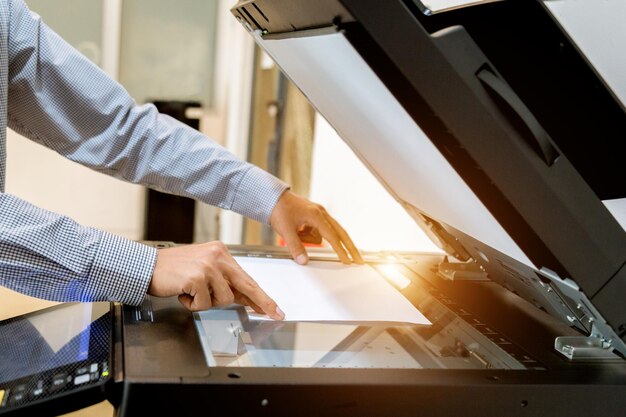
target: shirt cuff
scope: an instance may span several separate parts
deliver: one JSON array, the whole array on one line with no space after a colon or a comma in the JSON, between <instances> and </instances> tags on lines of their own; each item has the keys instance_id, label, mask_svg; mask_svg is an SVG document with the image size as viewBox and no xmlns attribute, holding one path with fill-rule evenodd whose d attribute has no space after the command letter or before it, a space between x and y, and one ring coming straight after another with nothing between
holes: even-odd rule
<instances>
[{"instance_id":1,"label":"shirt cuff","mask_svg":"<svg viewBox=\"0 0 626 417\"><path fill-rule=\"evenodd\" d=\"M269 224L270 217L273 209L281 196L289 187L287 184L265 171L253 165L245 174L238 186L236 190L231 210L257 221L265 224Z\"/></svg>"},{"instance_id":2,"label":"shirt cuff","mask_svg":"<svg viewBox=\"0 0 626 417\"><path fill-rule=\"evenodd\" d=\"M143 302L149 286L156 261L157 249L124 238L103 232L101 240L91 269L89 282L85 288L86 296L93 301L114 301L132 305L139 305Z\"/></svg>"}]
</instances>

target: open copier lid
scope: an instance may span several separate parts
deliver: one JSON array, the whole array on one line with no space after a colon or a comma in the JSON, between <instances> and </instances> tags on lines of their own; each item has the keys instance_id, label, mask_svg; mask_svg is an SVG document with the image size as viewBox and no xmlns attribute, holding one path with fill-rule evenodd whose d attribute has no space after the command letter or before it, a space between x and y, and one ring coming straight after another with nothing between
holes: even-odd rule
<instances>
[{"instance_id":1,"label":"open copier lid","mask_svg":"<svg viewBox=\"0 0 626 417\"><path fill-rule=\"evenodd\" d=\"M626 232L602 201L626 198L623 156L626 152L626 115L624 108L544 4L538 1L495 1L436 13L417 0L259 0L241 2L231 11L333 127L353 151L424 230L454 261L440 265L440 275L452 279L464 279L483 274L590 337L586 338L557 340L555 348L568 357L600 357L612 351L626 356L626 306L616 294L626 294Z\"/></svg>"}]
</instances>

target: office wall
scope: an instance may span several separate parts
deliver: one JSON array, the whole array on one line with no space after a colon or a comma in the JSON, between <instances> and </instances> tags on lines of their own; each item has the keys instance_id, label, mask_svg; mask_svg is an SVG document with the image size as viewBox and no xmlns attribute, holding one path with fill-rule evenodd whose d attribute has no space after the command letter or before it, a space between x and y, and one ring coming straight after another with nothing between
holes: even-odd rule
<instances>
[{"instance_id":1,"label":"office wall","mask_svg":"<svg viewBox=\"0 0 626 417\"><path fill-rule=\"evenodd\" d=\"M210 107L212 101L215 35L217 0L124 0L122 4L122 15L120 57L120 81L139 103L157 99L166 100L200 101L205 107Z\"/></svg>"},{"instance_id":2,"label":"office wall","mask_svg":"<svg viewBox=\"0 0 626 417\"><path fill-rule=\"evenodd\" d=\"M61 36L95 63L101 66L102 26L102 16L103 0L26 0L29 7L44 18L47 24L58 32Z\"/></svg>"}]
</instances>

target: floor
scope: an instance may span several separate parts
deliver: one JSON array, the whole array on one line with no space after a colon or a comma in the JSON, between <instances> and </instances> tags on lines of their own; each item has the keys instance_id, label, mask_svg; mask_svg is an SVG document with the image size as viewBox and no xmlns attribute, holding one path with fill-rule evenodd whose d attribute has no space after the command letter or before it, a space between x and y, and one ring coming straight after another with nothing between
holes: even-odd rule
<instances>
[{"instance_id":1,"label":"floor","mask_svg":"<svg viewBox=\"0 0 626 417\"><path fill-rule=\"evenodd\" d=\"M0 320L2 320L19 315L55 305L55 303L36 299L24 296L4 288L0 286ZM64 415L64 417L110 417L114 415L114 410L110 403L106 402L101 403L69 414Z\"/></svg>"}]
</instances>

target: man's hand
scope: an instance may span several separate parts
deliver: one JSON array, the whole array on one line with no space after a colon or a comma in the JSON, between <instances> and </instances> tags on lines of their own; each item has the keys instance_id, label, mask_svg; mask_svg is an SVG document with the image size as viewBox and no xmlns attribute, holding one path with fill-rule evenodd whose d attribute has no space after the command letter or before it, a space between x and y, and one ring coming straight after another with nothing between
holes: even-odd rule
<instances>
[{"instance_id":1,"label":"man's hand","mask_svg":"<svg viewBox=\"0 0 626 417\"><path fill-rule=\"evenodd\" d=\"M251 306L257 313L266 314L276 320L284 319L284 314L276 304L236 262L222 242L212 242L207 244L189 245L158 250L156 263L148 293L152 295L161 297L177 295L179 300L183 306L192 311L205 310L215 306L225 306L234 303Z\"/></svg>"},{"instance_id":2,"label":"man's hand","mask_svg":"<svg viewBox=\"0 0 626 417\"><path fill-rule=\"evenodd\" d=\"M328 241L343 263L348 264L352 262L363 263L361 256L347 233L335 219L331 217L323 207L295 194L287 190L281 197L272 212L270 219L270 223L273 230L283 237L294 259L300 264L308 263L308 257L302 242L313 243L321 243L322 237Z\"/></svg>"}]
</instances>

